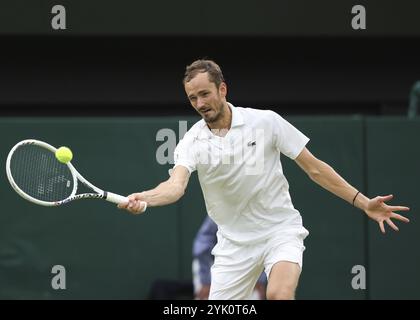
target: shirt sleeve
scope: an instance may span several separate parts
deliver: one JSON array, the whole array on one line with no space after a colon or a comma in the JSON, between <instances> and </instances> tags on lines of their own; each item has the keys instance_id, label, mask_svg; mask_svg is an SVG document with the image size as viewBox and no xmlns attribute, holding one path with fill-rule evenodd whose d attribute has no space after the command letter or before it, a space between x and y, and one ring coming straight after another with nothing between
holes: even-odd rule
<instances>
[{"instance_id":1,"label":"shirt sleeve","mask_svg":"<svg viewBox=\"0 0 420 320\"><path fill-rule=\"evenodd\" d=\"M278 149L282 153L288 157L294 160L301 152L309 141L309 138L306 136L291 124L279 115L273 111L272 123L273 127L273 141L274 147Z\"/></svg>"},{"instance_id":2,"label":"shirt sleeve","mask_svg":"<svg viewBox=\"0 0 420 320\"><path fill-rule=\"evenodd\" d=\"M196 163L195 159L193 141L194 143L194 138L186 134L183 139L181 139L175 149L174 154L174 167L181 165L187 168L190 173L194 172L196 169Z\"/></svg>"}]
</instances>

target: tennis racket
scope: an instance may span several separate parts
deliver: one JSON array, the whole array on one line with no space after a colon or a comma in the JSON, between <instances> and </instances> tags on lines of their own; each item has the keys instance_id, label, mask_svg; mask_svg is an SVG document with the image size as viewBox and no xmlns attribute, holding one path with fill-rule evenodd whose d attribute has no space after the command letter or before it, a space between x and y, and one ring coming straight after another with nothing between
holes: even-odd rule
<instances>
[{"instance_id":1,"label":"tennis racket","mask_svg":"<svg viewBox=\"0 0 420 320\"><path fill-rule=\"evenodd\" d=\"M78 199L103 199L116 204L125 203L129 202L128 198L117 194L101 190L85 179L74 167L70 162L65 164L58 161L55 156L56 148L47 143L38 140L28 139L17 143L9 152L6 163L6 171L8 179L12 187L20 196L36 204L46 206L57 206L65 204ZM78 182L80 182L86 187L94 192L75 194L78 190ZM146 209L147 203L144 203L145 207L143 213Z\"/></svg>"}]
</instances>

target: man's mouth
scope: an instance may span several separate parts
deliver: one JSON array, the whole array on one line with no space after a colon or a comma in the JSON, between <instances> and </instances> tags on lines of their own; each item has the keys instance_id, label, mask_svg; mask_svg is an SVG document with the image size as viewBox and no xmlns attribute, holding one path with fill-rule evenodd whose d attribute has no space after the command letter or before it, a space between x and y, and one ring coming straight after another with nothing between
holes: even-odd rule
<instances>
[{"instance_id":1,"label":"man's mouth","mask_svg":"<svg viewBox=\"0 0 420 320\"><path fill-rule=\"evenodd\" d=\"M211 108L204 108L206 109L202 109L201 112L201 113L205 114L211 111Z\"/></svg>"}]
</instances>

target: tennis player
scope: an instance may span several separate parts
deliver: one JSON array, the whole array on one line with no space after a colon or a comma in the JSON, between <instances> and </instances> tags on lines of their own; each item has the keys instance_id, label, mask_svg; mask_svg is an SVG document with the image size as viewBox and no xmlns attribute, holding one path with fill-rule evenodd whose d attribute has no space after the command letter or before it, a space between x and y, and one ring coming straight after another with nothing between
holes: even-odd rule
<instances>
[{"instance_id":1,"label":"tennis player","mask_svg":"<svg viewBox=\"0 0 420 320\"><path fill-rule=\"evenodd\" d=\"M129 195L129 204L118 206L136 214L144 211L142 200L150 207L166 205L177 201L183 196L191 173L197 171L208 214L218 224L217 243L213 250L215 261L210 273L212 280L209 299L249 299L260 273L264 270L268 278L267 299L294 299L295 293L302 267L304 240L309 233L303 226L301 215L293 206L280 160L281 153L294 160L307 174L317 184L360 209L379 224L380 230L385 233L384 222L395 230L399 230L391 219L409 222L407 218L394 212L410 210L408 207L386 205L393 195L379 196L370 199L348 183L327 164L313 156L306 146L310 139L274 111L237 107L226 101L227 87L220 67L212 60L198 60L187 66L183 81L186 94L192 106L203 117L185 135L176 147L174 157L174 169L169 179L150 190Z\"/></svg>"}]
</instances>

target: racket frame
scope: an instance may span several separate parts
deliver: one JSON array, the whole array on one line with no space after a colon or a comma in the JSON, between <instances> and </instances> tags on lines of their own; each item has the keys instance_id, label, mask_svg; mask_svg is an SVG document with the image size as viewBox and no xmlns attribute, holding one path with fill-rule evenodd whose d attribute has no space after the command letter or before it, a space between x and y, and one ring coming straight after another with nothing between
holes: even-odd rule
<instances>
[{"instance_id":1,"label":"racket frame","mask_svg":"<svg viewBox=\"0 0 420 320\"><path fill-rule=\"evenodd\" d=\"M10 165L12 156L16 149L24 145L34 145L42 147L54 153L54 155L57 149L51 145L45 142L33 139L26 139L16 144L9 152L6 162L6 173L9 181L12 187L19 195L27 200L39 205L48 206L58 206L74 200L92 198L104 199L116 204L128 202L128 198L111 192L103 191L85 179L74 167L70 162L66 163L72 175L73 181L73 190L69 197L59 201L52 202L40 200L33 197L24 192L15 182L11 173ZM78 181L95 192L96 193L88 193L76 194L78 185Z\"/></svg>"}]
</instances>

